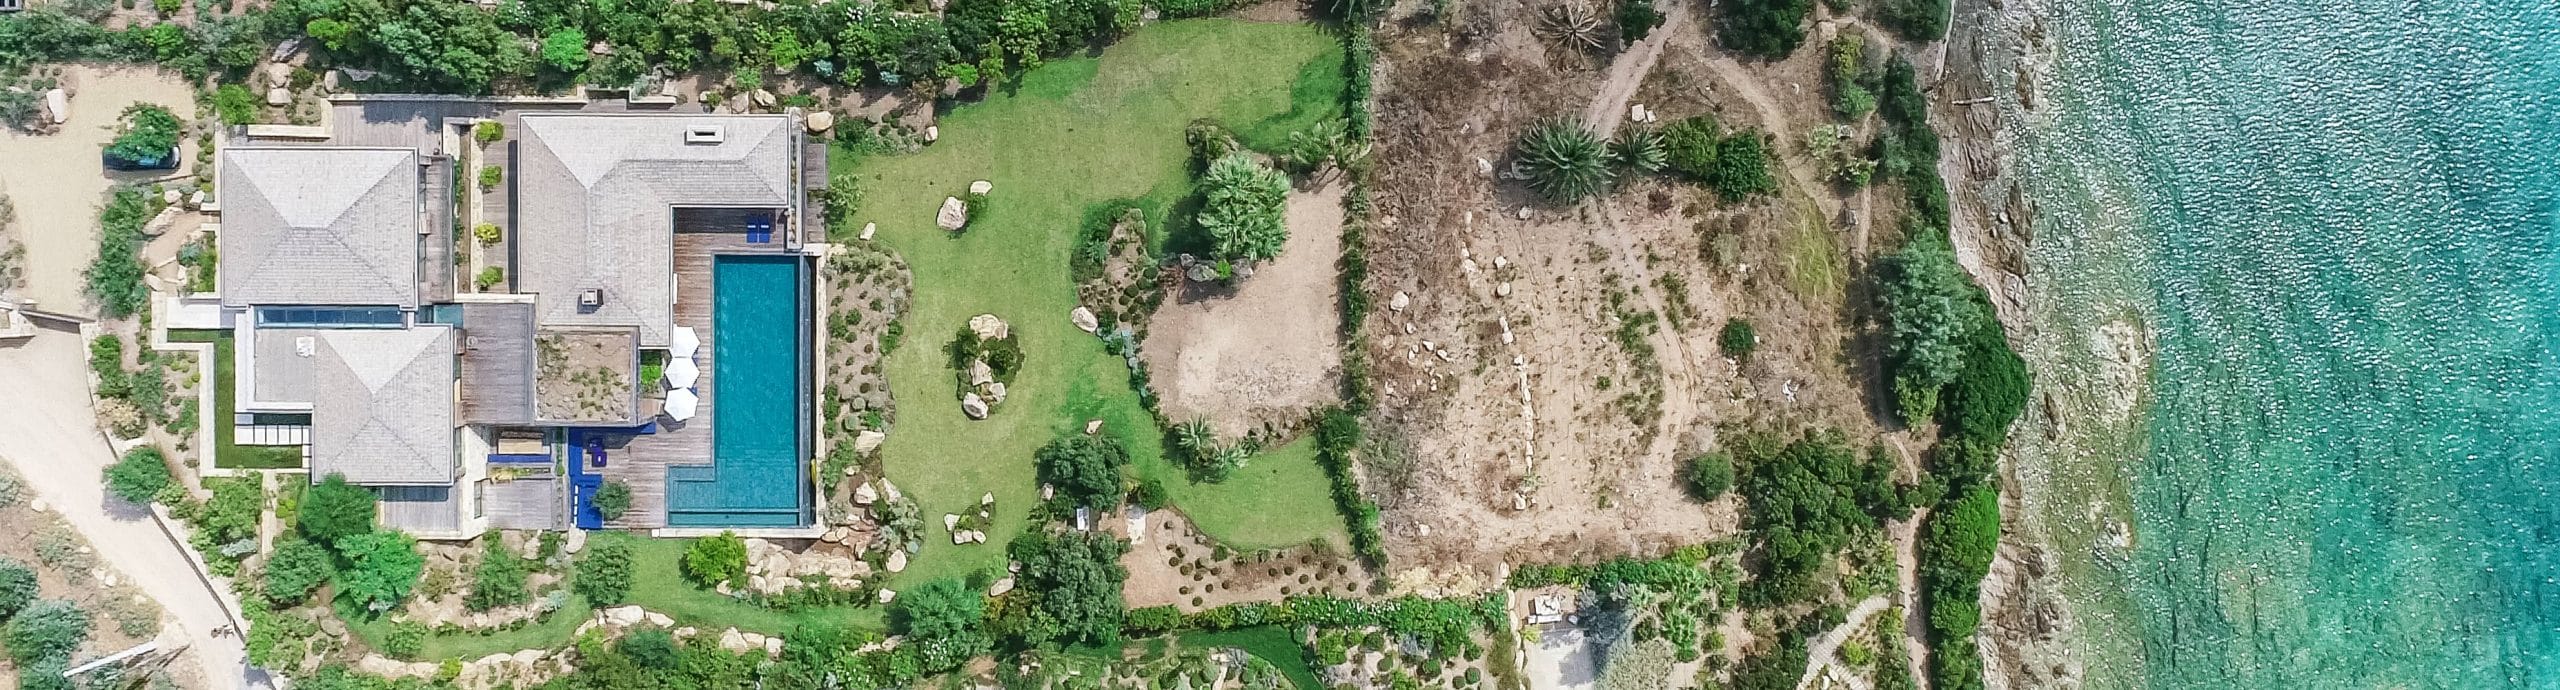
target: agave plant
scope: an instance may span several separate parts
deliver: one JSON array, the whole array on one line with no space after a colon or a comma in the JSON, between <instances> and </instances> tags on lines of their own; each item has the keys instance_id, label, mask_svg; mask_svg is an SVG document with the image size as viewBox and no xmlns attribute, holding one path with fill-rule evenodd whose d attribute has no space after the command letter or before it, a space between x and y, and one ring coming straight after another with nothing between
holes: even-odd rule
<instances>
[{"instance_id":1,"label":"agave plant","mask_svg":"<svg viewBox=\"0 0 2560 690\"><path fill-rule=\"evenodd\" d=\"M1205 419L1195 418L1179 425L1176 430L1175 439L1177 446L1188 454L1197 457L1206 457L1218 446L1218 441L1212 428Z\"/></svg>"},{"instance_id":2,"label":"agave plant","mask_svg":"<svg viewBox=\"0 0 2560 690\"><path fill-rule=\"evenodd\" d=\"M1291 133L1284 150L1284 158L1293 169L1311 172L1320 172L1327 166L1345 170L1359 170L1366 162L1372 148L1367 142L1354 140L1349 134L1347 123L1339 119L1321 121L1305 130Z\"/></svg>"},{"instance_id":3,"label":"agave plant","mask_svg":"<svg viewBox=\"0 0 2560 690\"><path fill-rule=\"evenodd\" d=\"M1578 0L1569 0L1565 3L1543 9L1533 32L1559 48L1565 49L1597 52L1606 49L1606 26L1601 17L1591 6Z\"/></svg>"},{"instance_id":4,"label":"agave plant","mask_svg":"<svg viewBox=\"0 0 2560 690\"><path fill-rule=\"evenodd\" d=\"M1551 202L1573 203L1595 195L1606 189L1612 180L1607 147L1596 133L1580 121L1571 119L1547 119L1532 125L1517 143L1518 155L1516 166L1532 189Z\"/></svg>"},{"instance_id":5,"label":"agave plant","mask_svg":"<svg viewBox=\"0 0 2560 690\"><path fill-rule=\"evenodd\" d=\"M1649 125L1631 124L1622 128L1610 144L1610 154L1616 164L1646 174L1661 172L1668 164L1668 151L1661 133Z\"/></svg>"}]
</instances>

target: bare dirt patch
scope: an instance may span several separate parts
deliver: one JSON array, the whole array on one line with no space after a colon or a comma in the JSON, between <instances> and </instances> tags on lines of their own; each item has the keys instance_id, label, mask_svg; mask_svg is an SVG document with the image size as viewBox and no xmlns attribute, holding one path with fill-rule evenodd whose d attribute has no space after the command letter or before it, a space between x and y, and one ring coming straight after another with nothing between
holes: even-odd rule
<instances>
[{"instance_id":1,"label":"bare dirt patch","mask_svg":"<svg viewBox=\"0 0 2560 690\"><path fill-rule=\"evenodd\" d=\"M193 174L197 139L182 136L176 171L108 172L99 159L103 146L115 136L119 115L128 106L142 101L164 105L188 121L194 108L192 89L176 74L152 69L76 65L64 67L60 76L64 88L72 94L71 118L53 134L33 135L0 128L0 161L31 162L35 164L0 166L0 194L13 199L17 211L16 240L24 245L25 297L47 311L87 313L82 274L96 253L99 207L110 189L119 184L143 183Z\"/></svg>"},{"instance_id":2,"label":"bare dirt patch","mask_svg":"<svg viewBox=\"0 0 2560 690\"><path fill-rule=\"evenodd\" d=\"M167 621L156 603L134 588L132 577L105 563L84 537L48 506L40 512L34 490L10 470L0 469L0 508L0 558L27 566L37 574L38 598L68 601L89 614L93 622L88 639L77 658L86 659L125 649L157 635ZM0 658L0 670L15 678L10 663Z\"/></svg>"},{"instance_id":3,"label":"bare dirt patch","mask_svg":"<svg viewBox=\"0 0 2560 690\"><path fill-rule=\"evenodd\" d=\"M1365 568L1340 554L1307 546L1263 551L1235 551L1219 546L1174 510L1159 510L1148 514L1144 542L1134 544L1121 561L1130 574L1125 590L1131 607L1174 605L1187 613L1239 602L1268 601L1299 595L1318 594L1345 597L1356 596L1370 577Z\"/></svg>"},{"instance_id":4,"label":"bare dirt patch","mask_svg":"<svg viewBox=\"0 0 2560 690\"><path fill-rule=\"evenodd\" d=\"M1335 264L1340 255L1344 187L1331 184L1312 191L1292 191L1285 207L1289 237L1281 255L1233 289L1186 287L1152 316L1142 351L1166 419L1208 419L1223 437L1286 428L1306 419L1315 410L1338 401L1341 351L1337 312L1339 293Z\"/></svg>"},{"instance_id":5,"label":"bare dirt patch","mask_svg":"<svg viewBox=\"0 0 2560 690\"><path fill-rule=\"evenodd\" d=\"M1384 527L1396 561L1438 574L1397 573L1399 589L1492 579L1502 563L1549 562L1649 552L1731 535L1740 529L1737 498L1703 505L1684 495L1679 478L1685 459L1714 447L1728 426L1835 426L1864 441L1881 435L1864 385L1873 358L1854 306L1864 300L1849 278L1865 259L1855 229L1838 222L1865 193L1828 184L1802 150L1803 131L1827 118L1817 41L1784 62L1744 63L1716 48L1699 27L1674 32L1632 96L1600 87L1624 80L1611 61L1559 57L1527 33L1530 3L1473 3L1445 26L1399 26L1381 37L1376 196L1380 225L1367 234L1373 304L1367 347L1377 389L1373 446L1364 456L1364 484L1385 509ZM1521 184L1484 171L1506 167L1516 135L1537 118L1586 112L1612 98L1644 104L1664 121L1712 112L1730 128L1761 127L1778 143L1780 193L1736 204L1668 178L1633 179L1602 200L1568 208L1538 203ZM1748 362L1727 358L1716 345L1717 330L1731 318L1747 318L1759 332L1759 350Z\"/></svg>"}]
</instances>

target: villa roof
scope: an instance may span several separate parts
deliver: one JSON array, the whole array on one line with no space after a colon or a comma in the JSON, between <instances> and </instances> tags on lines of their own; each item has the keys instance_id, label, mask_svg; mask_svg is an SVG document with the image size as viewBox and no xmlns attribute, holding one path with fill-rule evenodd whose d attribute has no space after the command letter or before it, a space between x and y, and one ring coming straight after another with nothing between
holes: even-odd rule
<instances>
[{"instance_id":1,"label":"villa roof","mask_svg":"<svg viewBox=\"0 0 2560 690\"><path fill-rule=\"evenodd\" d=\"M612 114L608 115L528 113L522 115L515 174L520 198L539 202L517 205L517 282L520 290L540 295L536 321L543 326L637 326L641 347L666 347L672 324L674 207L790 208L799 193L792 177L797 128L789 115ZM602 306L581 306L582 291L602 290ZM688 136L697 128L718 130L715 137Z\"/></svg>"},{"instance_id":2,"label":"villa roof","mask_svg":"<svg viewBox=\"0 0 2560 690\"><path fill-rule=\"evenodd\" d=\"M223 303L227 306L276 305L362 305L415 307L419 302L420 173L413 150L312 147L273 148L235 147L224 150L217 190L223 210L218 272Z\"/></svg>"},{"instance_id":3,"label":"villa roof","mask_svg":"<svg viewBox=\"0 0 2560 690\"><path fill-rule=\"evenodd\" d=\"M262 329L257 336L294 349L280 355L262 345L257 369L262 377L270 373L307 376L312 414L311 450L314 475L342 474L352 483L372 485L445 485L455 481L454 329L437 324L404 329ZM302 338L310 338L309 356L300 355Z\"/></svg>"}]
</instances>

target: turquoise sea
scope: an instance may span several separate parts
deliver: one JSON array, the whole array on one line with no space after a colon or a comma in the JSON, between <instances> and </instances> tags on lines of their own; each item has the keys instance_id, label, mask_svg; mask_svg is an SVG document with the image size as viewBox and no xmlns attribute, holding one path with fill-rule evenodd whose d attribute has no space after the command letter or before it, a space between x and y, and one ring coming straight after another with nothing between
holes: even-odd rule
<instances>
[{"instance_id":1,"label":"turquoise sea","mask_svg":"<svg viewBox=\"0 0 2560 690\"><path fill-rule=\"evenodd\" d=\"M2028 346L2045 408L2062 413L2018 434L2030 508L2060 558L2079 631L2073 650L2095 688L2560 688L2560 336L2560 4L2552 0L2348 1L2057 0L2044 34L2055 60L2017 130L2022 173L2039 208L2030 260ZM2114 352L2133 352L2132 366L2104 364Z\"/></svg>"}]
</instances>

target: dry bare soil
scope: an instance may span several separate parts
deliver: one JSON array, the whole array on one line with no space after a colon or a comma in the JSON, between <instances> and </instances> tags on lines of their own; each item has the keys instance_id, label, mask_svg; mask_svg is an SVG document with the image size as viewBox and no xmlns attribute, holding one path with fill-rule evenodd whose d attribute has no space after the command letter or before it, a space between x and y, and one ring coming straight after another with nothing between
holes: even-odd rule
<instances>
[{"instance_id":1,"label":"dry bare soil","mask_svg":"<svg viewBox=\"0 0 2560 690\"><path fill-rule=\"evenodd\" d=\"M1188 288L1177 291L1153 316L1143 352L1165 416L1174 420L1207 419L1222 437L1235 438L1251 431L1288 428L1305 420L1313 411L1338 402L1341 351L1337 311L1339 288L1335 264L1341 253L1343 185L1330 184L1317 189L1290 192L1284 209L1288 238L1281 255L1234 288Z\"/></svg>"},{"instance_id":2,"label":"dry bare soil","mask_svg":"<svg viewBox=\"0 0 2560 690\"><path fill-rule=\"evenodd\" d=\"M1395 583L1410 588L1490 584L1503 565L1647 553L1736 533L1737 498L1704 505L1686 496L1678 476L1686 459L1716 446L1719 432L1740 425L1786 430L1824 425L1905 447L1876 422L1872 338L1853 306L1866 301L1850 279L1886 241L1868 227L1889 196L1830 184L1804 153L1804 132L1827 121L1820 45L1843 26L1820 16L1796 56L1776 62L1744 61L1715 47L1703 30L1714 18L1694 14L1655 33L1662 46L1599 57L1553 51L1530 33L1537 5L1511 0L1467 4L1444 23L1399 23L1381 31L1377 102L1377 228L1367 234L1375 310L1365 328L1379 402L1363 473L1383 505L1390 549L1399 570ZM1538 202L1522 184L1482 169L1508 167L1514 138L1539 117L1625 112L1642 103L1663 122L1712 114L1728 129L1755 127L1770 132L1780 155L1777 194L1725 204L1706 190L1662 178L1631 181L1599 200L1567 208ZM1732 318L1748 319L1758 329L1759 350L1746 362L1719 353L1715 335ZM1675 1L1665 13L1701 12Z\"/></svg>"}]
</instances>

